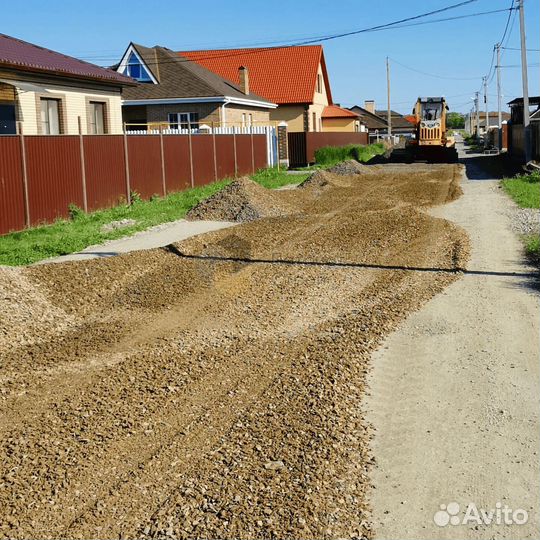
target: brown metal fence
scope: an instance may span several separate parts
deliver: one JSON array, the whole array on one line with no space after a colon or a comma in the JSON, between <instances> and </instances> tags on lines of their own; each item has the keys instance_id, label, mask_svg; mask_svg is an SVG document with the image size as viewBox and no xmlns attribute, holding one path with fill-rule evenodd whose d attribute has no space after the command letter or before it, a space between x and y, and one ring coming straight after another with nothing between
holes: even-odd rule
<instances>
[{"instance_id":1,"label":"brown metal fence","mask_svg":"<svg viewBox=\"0 0 540 540\"><path fill-rule=\"evenodd\" d=\"M121 201L129 201L134 190L144 198L204 185L219 179L252 173L267 166L267 135L260 134L119 135L26 136L22 135L0 137L0 235L68 216L70 203L89 211L113 206Z\"/></svg>"},{"instance_id":2,"label":"brown metal fence","mask_svg":"<svg viewBox=\"0 0 540 540\"><path fill-rule=\"evenodd\" d=\"M320 148L327 146L344 146L350 144L356 144L365 145L369 144L369 137L367 132L302 132L298 133L289 133L288 136L290 166L296 167L300 166L304 166L315 161L315 151Z\"/></svg>"}]
</instances>

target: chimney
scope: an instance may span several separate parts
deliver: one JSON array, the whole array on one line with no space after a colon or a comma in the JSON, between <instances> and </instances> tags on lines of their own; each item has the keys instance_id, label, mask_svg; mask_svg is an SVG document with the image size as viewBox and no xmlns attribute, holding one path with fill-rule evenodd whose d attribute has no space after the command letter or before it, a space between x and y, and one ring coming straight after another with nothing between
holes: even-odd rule
<instances>
[{"instance_id":1,"label":"chimney","mask_svg":"<svg viewBox=\"0 0 540 540\"><path fill-rule=\"evenodd\" d=\"M375 101L373 100L365 100L364 105L364 109L373 114L375 114Z\"/></svg>"},{"instance_id":2,"label":"chimney","mask_svg":"<svg viewBox=\"0 0 540 540\"><path fill-rule=\"evenodd\" d=\"M249 77L248 68L243 66L242 65L239 69L240 88L243 93L247 95L250 93L249 82Z\"/></svg>"}]
</instances>

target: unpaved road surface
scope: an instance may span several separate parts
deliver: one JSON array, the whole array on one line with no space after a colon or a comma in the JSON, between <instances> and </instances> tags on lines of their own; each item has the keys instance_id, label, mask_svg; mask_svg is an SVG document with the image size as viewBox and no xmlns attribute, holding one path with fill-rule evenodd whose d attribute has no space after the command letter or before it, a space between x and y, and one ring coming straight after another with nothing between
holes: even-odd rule
<instances>
[{"instance_id":1,"label":"unpaved road surface","mask_svg":"<svg viewBox=\"0 0 540 540\"><path fill-rule=\"evenodd\" d=\"M2 356L0 379L0 536L12 538L312 538L369 537L372 533L367 493L373 459L369 449L371 431L358 406L364 396L371 351L398 323L461 276L452 270L466 266L468 240L463 230L449 222L426 214L425 209L459 198L461 170L458 166L379 168L377 173L345 177L331 176L302 189L279 192L292 214L263 219L194 238L166 248L103 259L0 270L0 349Z\"/></svg>"},{"instance_id":2,"label":"unpaved road surface","mask_svg":"<svg viewBox=\"0 0 540 540\"><path fill-rule=\"evenodd\" d=\"M389 540L419 540L480 538L536 539L540 537L539 453L540 447L539 298L531 268L524 263L521 244L510 226L508 209L511 203L493 180L470 180L463 182L463 196L450 204L433 209L430 213L461 225L469 234L471 241L470 273L451 285L403 323L374 355L370 381L369 418L376 430L372 448L378 462L373 472L374 489L371 495L375 538ZM529 518L526 524L497 525L495 513L492 523L462 522L470 502L480 509L497 511L497 504L527 511ZM460 525L437 526L434 521L434 514L449 503L458 503ZM473 163L468 169L472 178L484 177Z\"/></svg>"}]
</instances>

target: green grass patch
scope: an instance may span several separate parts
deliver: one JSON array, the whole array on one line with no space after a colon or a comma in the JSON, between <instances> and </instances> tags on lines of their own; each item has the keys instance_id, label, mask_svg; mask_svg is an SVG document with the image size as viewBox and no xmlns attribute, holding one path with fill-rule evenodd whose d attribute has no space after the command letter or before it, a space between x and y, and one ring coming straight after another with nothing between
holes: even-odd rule
<instances>
[{"instance_id":1,"label":"green grass patch","mask_svg":"<svg viewBox=\"0 0 540 540\"><path fill-rule=\"evenodd\" d=\"M527 208L540 208L540 173L536 172L528 175L520 175L513 178L507 178L502 180L503 187L510 196L520 207Z\"/></svg>"},{"instance_id":2,"label":"green grass patch","mask_svg":"<svg viewBox=\"0 0 540 540\"><path fill-rule=\"evenodd\" d=\"M0 237L0 265L27 265L48 258L78 252L89 246L124 237L156 225L177 220L183 218L188 211L202 200L209 197L230 183L233 179L225 179L208 185L170 194L165 197L155 197L145 202L134 192L132 205L122 204L115 207L86 214L79 208L71 204L69 208L70 219L59 219L55 223L8 234ZM283 169L272 168L260 170L251 177L262 186L272 189L288 184L302 182L309 175L290 175ZM138 222L132 226L107 232L100 231L104 224L129 218Z\"/></svg>"},{"instance_id":3,"label":"green grass patch","mask_svg":"<svg viewBox=\"0 0 540 540\"><path fill-rule=\"evenodd\" d=\"M275 166L274 168L261 169L255 174L251 176L253 180L268 189L275 189L287 185L301 183L310 175L307 171L305 174L289 174L286 170L282 169L278 170Z\"/></svg>"},{"instance_id":4,"label":"green grass patch","mask_svg":"<svg viewBox=\"0 0 540 540\"><path fill-rule=\"evenodd\" d=\"M381 143L376 143L365 146L352 144L340 147L330 146L320 148L315 151L315 159L317 165L327 167L351 159L355 159L361 162L366 162L374 157L385 153L385 146Z\"/></svg>"},{"instance_id":5,"label":"green grass patch","mask_svg":"<svg viewBox=\"0 0 540 540\"><path fill-rule=\"evenodd\" d=\"M529 258L533 260L536 264L540 263L540 235L530 235L525 238L525 246L526 252Z\"/></svg>"}]
</instances>

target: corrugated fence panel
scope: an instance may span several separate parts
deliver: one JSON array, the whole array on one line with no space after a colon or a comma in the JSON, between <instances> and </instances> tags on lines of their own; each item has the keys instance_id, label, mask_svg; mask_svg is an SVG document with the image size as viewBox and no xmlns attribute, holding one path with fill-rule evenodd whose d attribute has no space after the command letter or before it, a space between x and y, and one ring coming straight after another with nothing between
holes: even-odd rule
<instances>
[{"instance_id":1,"label":"corrugated fence panel","mask_svg":"<svg viewBox=\"0 0 540 540\"><path fill-rule=\"evenodd\" d=\"M218 179L221 179L229 177L234 177L235 172L234 144L232 135L216 135L215 139L216 147L217 173Z\"/></svg>"},{"instance_id":2,"label":"corrugated fence panel","mask_svg":"<svg viewBox=\"0 0 540 540\"><path fill-rule=\"evenodd\" d=\"M163 135L163 142L165 161L166 185L168 191L179 191L191 187L191 170L190 165L189 142L188 137L184 135Z\"/></svg>"},{"instance_id":3,"label":"corrugated fence panel","mask_svg":"<svg viewBox=\"0 0 540 540\"><path fill-rule=\"evenodd\" d=\"M0 138L0 234L5 234L13 230L19 230L25 227L24 200L21 153L20 148L20 141L18 137L4 136Z\"/></svg>"},{"instance_id":4,"label":"corrugated fence panel","mask_svg":"<svg viewBox=\"0 0 540 540\"><path fill-rule=\"evenodd\" d=\"M266 135L253 135L253 144L254 158L255 170L259 170L268 166L267 146Z\"/></svg>"},{"instance_id":5,"label":"corrugated fence panel","mask_svg":"<svg viewBox=\"0 0 540 540\"><path fill-rule=\"evenodd\" d=\"M123 140L123 135L93 135L83 137L86 177L88 209L91 211L101 208L114 206L121 200L127 200L127 195Z\"/></svg>"},{"instance_id":6,"label":"corrugated fence panel","mask_svg":"<svg viewBox=\"0 0 540 540\"><path fill-rule=\"evenodd\" d=\"M127 137L128 145L128 156L130 176L130 184L131 190L139 193L143 198L148 199L154 194L163 195L162 179L160 139L158 135L130 135Z\"/></svg>"},{"instance_id":7,"label":"corrugated fence panel","mask_svg":"<svg viewBox=\"0 0 540 540\"><path fill-rule=\"evenodd\" d=\"M236 135L237 161L237 167L239 176L252 174L253 170L253 165L251 153L251 135L245 135Z\"/></svg>"},{"instance_id":8,"label":"corrugated fence panel","mask_svg":"<svg viewBox=\"0 0 540 540\"><path fill-rule=\"evenodd\" d=\"M193 168L194 174L194 182L195 186L201 186L213 182L215 178L214 171L213 137L210 135L200 135L198 134L191 137L192 143Z\"/></svg>"},{"instance_id":9,"label":"corrugated fence panel","mask_svg":"<svg viewBox=\"0 0 540 540\"><path fill-rule=\"evenodd\" d=\"M82 175L79 136L27 136L25 138L27 162L29 204L31 224L35 225L44 222L50 222L60 217L68 217L68 208L71 203L83 208Z\"/></svg>"}]
</instances>

